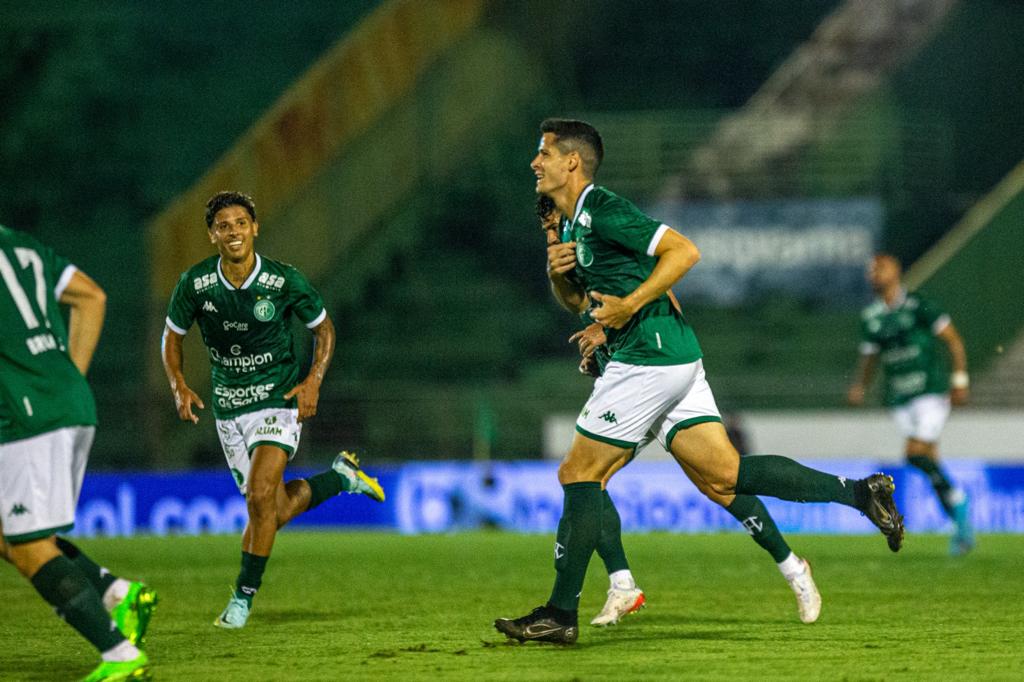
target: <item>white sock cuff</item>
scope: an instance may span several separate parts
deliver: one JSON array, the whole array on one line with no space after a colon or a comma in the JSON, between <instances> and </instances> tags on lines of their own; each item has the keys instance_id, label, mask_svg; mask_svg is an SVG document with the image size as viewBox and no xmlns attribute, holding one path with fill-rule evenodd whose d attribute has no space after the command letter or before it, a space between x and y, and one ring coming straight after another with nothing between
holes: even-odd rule
<instances>
[{"instance_id":1,"label":"white sock cuff","mask_svg":"<svg viewBox=\"0 0 1024 682\"><path fill-rule=\"evenodd\" d=\"M791 579L795 576L803 573L805 569L803 560L798 557L795 553L791 552L781 563L780 561L777 565L780 571L787 580Z\"/></svg>"},{"instance_id":2,"label":"white sock cuff","mask_svg":"<svg viewBox=\"0 0 1024 682\"><path fill-rule=\"evenodd\" d=\"M624 569L610 573L609 576L611 587L619 589L635 589L636 584L631 572L629 569Z\"/></svg>"}]
</instances>

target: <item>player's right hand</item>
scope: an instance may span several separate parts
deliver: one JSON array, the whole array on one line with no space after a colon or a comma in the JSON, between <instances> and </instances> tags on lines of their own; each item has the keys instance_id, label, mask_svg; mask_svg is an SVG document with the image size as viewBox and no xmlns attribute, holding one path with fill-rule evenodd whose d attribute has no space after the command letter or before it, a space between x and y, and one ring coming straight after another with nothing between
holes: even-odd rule
<instances>
[{"instance_id":1,"label":"player's right hand","mask_svg":"<svg viewBox=\"0 0 1024 682\"><path fill-rule=\"evenodd\" d=\"M563 275L576 267L576 254L575 252L576 242L568 242L564 243L558 243L549 245L547 249L548 261L548 270L550 274Z\"/></svg>"},{"instance_id":2,"label":"player's right hand","mask_svg":"<svg viewBox=\"0 0 1024 682\"><path fill-rule=\"evenodd\" d=\"M860 406L864 404L865 396L865 388L861 383L851 385L847 392L847 403L852 406Z\"/></svg>"},{"instance_id":3,"label":"player's right hand","mask_svg":"<svg viewBox=\"0 0 1024 682\"><path fill-rule=\"evenodd\" d=\"M192 408L193 404L201 409L205 409L205 405L199 396L186 385L182 382L180 385L172 388L176 408L180 419L184 421L198 422L198 416L193 413Z\"/></svg>"}]
</instances>

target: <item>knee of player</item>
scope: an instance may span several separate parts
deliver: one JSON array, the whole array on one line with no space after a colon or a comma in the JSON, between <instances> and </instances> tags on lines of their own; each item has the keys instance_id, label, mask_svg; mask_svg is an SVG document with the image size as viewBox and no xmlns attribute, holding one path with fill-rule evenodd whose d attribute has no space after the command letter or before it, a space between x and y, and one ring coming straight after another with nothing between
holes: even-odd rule
<instances>
[{"instance_id":1,"label":"knee of player","mask_svg":"<svg viewBox=\"0 0 1024 682\"><path fill-rule=\"evenodd\" d=\"M257 513L262 515L277 514L276 486L254 486L250 485L246 498L248 510L250 514Z\"/></svg>"}]
</instances>

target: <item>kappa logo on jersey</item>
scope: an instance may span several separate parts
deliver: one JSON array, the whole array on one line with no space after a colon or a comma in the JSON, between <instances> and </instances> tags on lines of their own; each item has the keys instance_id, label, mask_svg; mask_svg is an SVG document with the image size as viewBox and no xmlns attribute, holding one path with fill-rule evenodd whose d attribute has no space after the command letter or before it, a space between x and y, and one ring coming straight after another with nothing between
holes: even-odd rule
<instances>
[{"instance_id":1,"label":"kappa logo on jersey","mask_svg":"<svg viewBox=\"0 0 1024 682\"><path fill-rule=\"evenodd\" d=\"M211 301L207 300L203 304L202 308L204 311L216 313L219 312L215 305Z\"/></svg>"},{"instance_id":2,"label":"kappa logo on jersey","mask_svg":"<svg viewBox=\"0 0 1024 682\"><path fill-rule=\"evenodd\" d=\"M285 282L285 278L279 275L275 275L264 272L258 277L257 282L267 288L271 288L279 290L282 288Z\"/></svg>"},{"instance_id":3,"label":"kappa logo on jersey","mask_svg":"<svg viewBox=\"0 0 1024 682\"><path fill-rule=\"evenodd\" d=\"M617 419L615 414L611 411L607 411L603 414L599 416L600 419L604 420L609 423L613 424L617 424Z\"/></svg>"},{"instance_id":4,"label":"kappa logo on jersey","mask_svg":"<svg viewBox=\"0 0 1024 682\"><path fill-rule=\"evenodd\" d=\"M253 313L258 321L265 322L271 321L274 317L276 311L276 307L270 299L261 299L254 304Z\"/></svg>"},{"instance_id":5,"label":"kappa logo on jersey","mask_svg":"<svg viewBox=\"0 0 1024 682\"><path fill-rule=\"evenodd\" d=\"M200 291L215 285L217 281L216 273L209 273L194 279L194 288L196 291Z\"/></svg>"},{"instance_id":6,"label":"kappa logo on jersey","mask_svg":"<svg viewBox=\"0 0 1024 682\"><path fill-rule=\"evenodd\" d=\"M28 513L29 509L21 503L15 503L9 513L9 516L19 516Z\"/></svg>"}]
</instances>

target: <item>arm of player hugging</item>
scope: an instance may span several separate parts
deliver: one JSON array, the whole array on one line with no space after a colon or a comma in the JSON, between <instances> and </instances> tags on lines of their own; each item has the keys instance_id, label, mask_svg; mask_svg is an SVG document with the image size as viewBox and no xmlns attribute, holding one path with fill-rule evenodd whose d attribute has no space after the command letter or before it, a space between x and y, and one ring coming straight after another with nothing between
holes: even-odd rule
<instances>
[{"instance_id":1,"label":"arm of player hugging","mask_svg":"<svg viewBox=\"0 0 1024 682\"><path fill-rule=\"evenodd\" d=\"M678 232L663 225L660 236L652 241L653 248L647 252L657 258L657 262L649 277L627 296L620 298L603 294L599 292L591 292L591 296L602 305L594 311L593 318L604 326L618 329L625 325L632 316L644 306L668 291L673 284L686 275L689 271L700 259L700 252L694 243Z\"/></svg>"},{"instance_id":2,"label":"arm of player hugging","mask_svg":"<svg viewBox=\"0 0 1024 682\"><path fill-rule=\"evenodd\" d=\"M106 295L104 291L96 282L79 270L75 270L60 295L59 301L70 306L70 312L68 334L68 352L72 361L83 375L86 374L99 339L105 315Z\"/></svg>"},{"instance_id":3,"label":"arm of player hugging","mask_svg":"<svg viewBox=\"0 0 1024 682\"><path fill-rule=\"evenodd\" d=\"M198 418L192 411L193 403L200 408L205 407L201 399L187 386L183 374L183 343L184 335L165 325L161 346L162 363L171 388L179 418L185 421L198 422Z\"/></svg>"}]
</instances>

